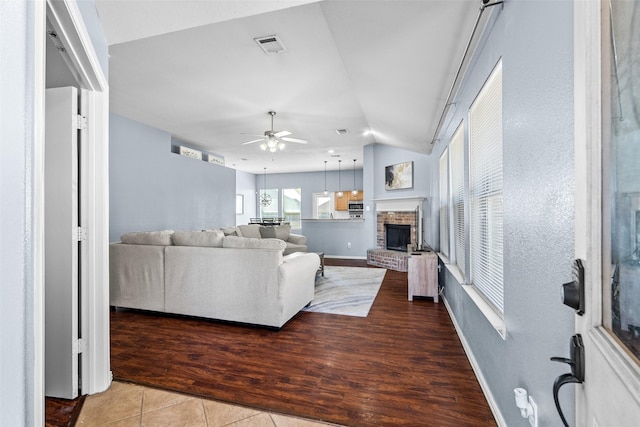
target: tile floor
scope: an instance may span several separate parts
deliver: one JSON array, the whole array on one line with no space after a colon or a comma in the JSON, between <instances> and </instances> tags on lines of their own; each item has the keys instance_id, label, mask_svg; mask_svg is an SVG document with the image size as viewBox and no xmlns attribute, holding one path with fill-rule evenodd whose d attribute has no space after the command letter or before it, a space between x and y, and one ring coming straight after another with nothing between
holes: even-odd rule
<instances>
[{"instance_id":1,"label":"tile floor","mask_svg":"<svg viewBox=\"0 0 640 427\"><path fill-rule=\"evenodd\" d=\"M145 426L160 427L220 427L224 426L241 427L324 427L335 425L262 411L244 407L136 385L114 381L107 391L87 397L75 426L100 427L141 427Z\"/></svg>"}]
</instances>

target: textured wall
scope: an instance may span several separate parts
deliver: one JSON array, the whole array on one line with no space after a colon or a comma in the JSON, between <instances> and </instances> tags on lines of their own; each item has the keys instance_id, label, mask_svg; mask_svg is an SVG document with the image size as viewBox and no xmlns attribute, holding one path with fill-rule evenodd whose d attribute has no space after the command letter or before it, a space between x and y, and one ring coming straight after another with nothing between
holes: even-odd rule
<instances>
[{"instance_id":1,"label":"textured wall","mask_svg":"<svg viewBox=\"0 0 640 427\"><path fill-rule=\"evenodd\" d=\"M446 298L450 305L503 417L509 426L528 425L515 408L513 387L525 387L538 403L540 426L554 426L560 423L552 398L552 386L555 377L568 369L549 361L550 356L568 356L569 337L573 334L573 312L560 303L559 286L570 279L574 237L573 198L573 9L571 1L543 2L525 0L506 2L489 27L456 99L456 109L441 143L434 148L431 160L432 179L438 180L438 158L460 121L465 120L469 106L498 60L503 58L504 218L504 283L506 340L501 339L451 274L444 273ZM568 388L561 393L566 412L572 420L573 392ZM432 221L430 234L433 244L438 245L438 221ZM433 200L438 200L437 187L433 186Z\"/></svg>"},{"instance_id":2,"label":"textured wall","mask_svg":"<svg viewBox=\"0 0 640 427\"><path fill-rule=\"evenodd\" d=\"M110 120L110 241L118 241L121 234L132 231L142 231L166 229L181 230L196 230L231 225L235 224L235 211L236 177L235 170L182 156L171 152L171 136L164 132L111 113Z\"/></svg>"}]
</instances>

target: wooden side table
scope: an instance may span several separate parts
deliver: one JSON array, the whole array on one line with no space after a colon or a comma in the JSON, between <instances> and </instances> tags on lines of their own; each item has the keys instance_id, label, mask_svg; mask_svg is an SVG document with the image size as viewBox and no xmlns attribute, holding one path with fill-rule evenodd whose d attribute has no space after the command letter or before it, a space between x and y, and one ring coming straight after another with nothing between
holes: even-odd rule
<instances>
[{"instance_id":1,"label":"wooden side table","mask_svg":"<svg viewBox=\"0 0 640 427\"><path fill-rule=\"evenodd\" d=\"M437 255L433 252L420 252L420 255L410 255L408 261L408 300L412 301L414 296L433 297L435 303L438 303L437 264Z\"/></svg>"}]
</instances>

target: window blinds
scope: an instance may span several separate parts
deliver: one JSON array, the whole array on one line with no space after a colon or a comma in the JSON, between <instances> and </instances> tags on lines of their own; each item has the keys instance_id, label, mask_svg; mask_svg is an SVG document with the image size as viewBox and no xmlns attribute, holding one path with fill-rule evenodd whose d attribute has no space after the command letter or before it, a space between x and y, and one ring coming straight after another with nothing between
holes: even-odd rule
<instances>
[{"instance_id":1,"label":"window blinds","mask_svg":"<svg viewBox=\"0 0 640 427\"><path fill-rule=\"evenodd\" d=\"M500 60L471 106L469 111L470 223L470 252L471 282L496 308L500 313L504 313L503 300L503 195L502 130L502 63Z\"/></svg>"},{"instance_id":2,"label":"window blinds","mask_svg":"<svg viewBox=\"0 0 640 427\"><path fill-rule=\"evenodd\" d=\"M466 268L465 254L466 256L465 243L464 210L464 174L465 170L464 157L464 127L462 123L455 132L450 142L449 150L451 173L451 197L453 232L453 252L455 256L455 263L464 275Z\"/></svg>"},{"instance_id":3,"label":"window blinds","mask_svg":"<svg viewBox=\"0 0 640 427\"><path fill-rule=\"evenodd\" d=\"M439 169L440 177L439 181L440 203L440 252L449 257L449 214L448 201L449 197L448 186L448 152L446 148L439 159Z\"/></svg>"}]
</instances>

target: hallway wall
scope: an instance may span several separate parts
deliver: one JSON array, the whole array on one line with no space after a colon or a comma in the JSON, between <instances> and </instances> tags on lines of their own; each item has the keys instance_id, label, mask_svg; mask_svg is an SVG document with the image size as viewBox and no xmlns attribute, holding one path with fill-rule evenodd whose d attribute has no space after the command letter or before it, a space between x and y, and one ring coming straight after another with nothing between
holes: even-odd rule
<instances>
[{"instance_id":1,"label":"hallway wall","mask_svg":"<svg viewBox=\"0 0 640 427\"><path fill-rule=\"evenodd\" d=\"M505 340L497 333L448 268L442 275L446 300L469 348L471 360L476 363L492 399L508 426L528 425L515 406L513 388L525 387L538 403L539 426L557 426L560 422L552 397L552 387L555 377L565 372L567 367L548 361L551 356L568 356L569 337L573 334L573 311L561 304L559 286L570 279L574 245L573 116L573 3L569 1L545 2L524 0L504 2L487 28L455 101L454 113L431 157L432 183L438 180L438 160L459 123L467 120L468 108L499 59L503 60L503 80L504 262L504 319L507 331ZM572 420L573 390L562 390L563 407ZM439 220L430 223L431 246L439 247ZM438 188L434 184L432 200L439 200ZM433 215L439 217L437 205L432 207ZM468 204L465 225L468 231Z\"/></svg>"}]
</instances>

